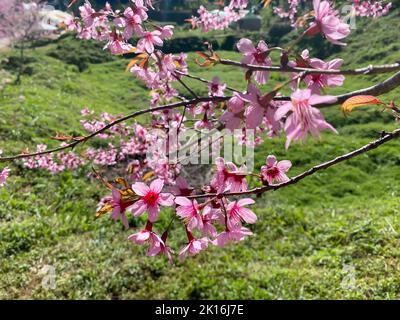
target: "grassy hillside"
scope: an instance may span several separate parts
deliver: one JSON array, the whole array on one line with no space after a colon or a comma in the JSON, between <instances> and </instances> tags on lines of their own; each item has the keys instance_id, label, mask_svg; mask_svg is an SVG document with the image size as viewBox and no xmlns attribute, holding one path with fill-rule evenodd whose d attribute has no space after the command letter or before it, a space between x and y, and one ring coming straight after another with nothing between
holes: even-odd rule
<instances>
[{"instance_id":1,"label":"grassy hillside","mask_svg":"<svg viewBox=\"0 0 400 320\"><path fill-rule=\"evenodd\" d=\"M86 176L88 171L68 172L57 175L23 169L19 163L12 167L12 175L6 188L0 188L0 298L85 298L89 299L160 298L292 299L297 298L400 298L400 247L399 188L400 141L393 141L377 150L308 178L295 186L265 194L257 203L258 223L251 228L256 235L244 242L224 249L212 248L197 256L171 266L162 258L146 258L144 249L129 242L125 239L133 230L126 231L106 218L94 220L95 205L106 190ZM58 44L51 44L30 51L32 76L24 76L22 86L8 85L0 96L0 147L8 154L44 141L53 144L49 137L58 131L82 135L79 122L81 109L86 106L99 112L105 111L115 114L124 114L147 105L148 94L141 83L122 71L127 61L119 60L90 65L81 73L77 67L48 55ZM295 144L286 152L283 147L283 139L268 141L257 151L256 167L261 166L267 154L274 153L280 158L290 158L294 164L290 174L294 175L318 163L356 148L379 136L381 130L389 131L396 125L374 108L361 108L344 119L337 106L323 112L338 129L341 135L325 133L320 141L310 140L304 145ZM359 28L347 47L339 54L351 67L399 60L397 28L392 27L399 21L392 17L370 22ZM222 66L207 70L196 67L192 53L189 60L194 74L209 78L216 74L236 88L245 88L241 72ZM348 78L344 87L332 92L348 91L371 85L384 76ZM39 270L46 264L56 267L56 289L45 289L41 286L42 276ZM234 52L220 52L222 57L240 59ZM282 80L279 75L275 75L265 89ZM399 97L400 89L385 97ZM203 87L196 85L197 93L206 92ZM180 243L183 239L171 238L172 244ZM360 59L366 53L370 59ZM143 224L140 220L133 228Z\"/></svg>"}]
</instances>

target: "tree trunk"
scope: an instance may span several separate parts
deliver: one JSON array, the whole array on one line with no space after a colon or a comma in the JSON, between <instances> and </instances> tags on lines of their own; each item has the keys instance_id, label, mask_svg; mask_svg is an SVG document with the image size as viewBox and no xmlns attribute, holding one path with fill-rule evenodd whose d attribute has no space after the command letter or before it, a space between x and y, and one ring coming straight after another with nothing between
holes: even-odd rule
<instances>
[{"instance_id":1,"label":"tree trunk","mask_svg":"<svg viewBox=\"0 0 400 320\"><path fill-rule=\"evenodd\" d=\"M20 47L20 64L18 70L17 78L15 82L17 85L21 84L21 79L23 71L24 63L24 42L22 39Z\"/></svg>"}]
</instances>

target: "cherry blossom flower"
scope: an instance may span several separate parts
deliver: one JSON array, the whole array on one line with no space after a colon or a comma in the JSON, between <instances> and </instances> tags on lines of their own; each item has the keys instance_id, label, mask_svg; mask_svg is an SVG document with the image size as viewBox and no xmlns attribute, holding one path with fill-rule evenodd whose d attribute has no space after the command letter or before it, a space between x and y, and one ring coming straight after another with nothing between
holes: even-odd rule
<instances>
[{"instance_id":1,"label":"cherry blossom flower","mask_svg":"<svg viewBox=\"0 0 400 320\"><path fill-rule=\"evenodd\" d=\"M199 212L199 206L196 200L190 200L185 197L178 197L174 200L177 205L176 210L177 215L183 219L187 225L187 229L192 232L196 227L200 232L203 228L203 223L202 218Z\"/></svg>"},{"instance_id":2,"label":"cherry blossom flower","mask_svg":"<svg viewBox=\"0 0 400 320\"><path fill-rule=\"evenodd\" d=\"M343 59L334 59L330 61L326 62L320 59L315 58L311 58L307 49L301 53L301 55L294 61L289 61L288 66L293 67L297 67L310 68L322 70L339 70L343 62ZM307 74L304 79L304 81L308 87L314 93L319 94L322 88L327 87L332 87L341 86L343 83L345 78L343 75L333 74ZM291 84L291 89L296 90L297 88L297 81L293 81ZM292 73L291 78L293 79L297 79L298 75L297 73Z\"/></svg>"},{"instance_id":3,"label":"cherry blossom flower","mask_svg":"<svg viewBox=\"0 0 400 320\"><path fill-rule=\"evenodd\" d=\"M249 0L231 0L229 6L231 8L237 8L242 9L247 7Z\"/></svg>"},{"instance_id":4,"label":"cherry blossom flower","mask_svg":"<svg viewBox=\"0 0 400 320\"><path fill-rule=\"evenodd\" d=\"M7 167L5 167L0 173L0 187L3 187L5 184L11 170ZM1 156L1 152L0 154Z\"/></svg>"},{"instance_id":5,"label":"cherry blossom flower","mask_svg":"<svg viewBox=\"0 0 400 320\"><path fill-rule=\"evenodd\" d=\"M160 37L162 40L169 39L173 36L173 32L174 26L172 25L167 25L160 27L156 27L158 31L160 31L161 34Z\"/></svg>"},{"instance_id":6,"label":"cherry blossom flower","mask_svg":"<svg viewBox=\"0 0 400 320\"><path fill-rule=\"evenodd\" d=\"M113 209L112 213L111 215L112 219L116 220L120 218L125 228L129 228L129 225L128 220L125 214L126 209L131 205L134 203L131 201L126 202L122 200L121 196L121 192L118 189L114 188L112 190L112 196L111 205Z\"/></svg>"},{"instance_id":7,"label":"cherry blossom flower","mask_svg":"<svg viewBox=\"0 0 400 320\"><path fill-rule=\"evenodd\" d=\"M149 221L146 225L145 229L144 229L137 233L133 234L128 237L128 240L135 242L137 244L141 245L147 242L149 245L148 249L146 254L149 256L154 256L160 253L162 246L166 246L165 245L162 239L156 234L152 231L152 225Z\"/></svg>"},{"instance_id":8,"label":"cherry blossom flower","mask_svg":"<svg viewBox=\"0 0 400 320\"><path fill-rule=\"evenodd\" d=\"M212 242L215 246L223 247L232 242L238 242L243 240L248 236L252 235L253 233L248 229L244 227L240 227L240 228L230 230L226 230L220 233Z\"/></svg>"},{"instance_id":9,"label":"cherry blossom flower","mask_svg":"<svg viewBox=\"0 0 400 320\"><path fill-rule=\"evenodd\" d=\"M315 137L319 137L321 130L329 130L335 133L337 133L336 129L326 122L320 110L312 106L316 104L332 102L336 101L336 97L332 96L325 96L313 95L310 89L297 89L291 96L291 102L288 102L279 107L275 114L275 119L279 120L292 110L290 114L286 119L285 125L284 129L286 133L286 142L285 147L288 148L292 140L296 141L305 139L308 132Z\"/></svg>"},{"instance_id":10,"label":"cherry blossom flower","mask_svg":"<svg viewBox=\"0 0 400 320\"><path fill-rule=\"evenodd\" d=\"M335 87L343 85L345 77L343 75L339 75L333 74L334 75L326 74L309 74L304 78L305 84L306 82L308 88L314 93L319 94L322 88L327 87ZM323 60L312 58L310 61L310 67L321 70L338 70L343 63L343 59L334 59L328 62L324 62Z\"/></svg>"},{"instance_id":11,"label":"cherry blossom flower","mask_svg":"<svg viewBox=\"0 0 400 320\"><path fill-rule=\"evenodd\" d=\"M382 1L364 1L354 0L354 8L357 16L366 17L373 17L375 18L383 16L387 14L392 6L392 3L390 2L384 5Z\"/></svg>"},{"instance_id":12,"label":"cherry blossom flower","mask_svg":"<svg viewBox=\"0 0 400 320\"><path fill-rule=\"evenodd\" d=\"M208 242L209 242L208 238L205 237L197 239L193 237L193 235L189 232L187 232L189 240L189 242L186 246L182 248L179 254L179 257L182 261L188 254L194 255L198 254L200 251L205 250L208 246Z\"/></svg>"},{"instance_id":13,"label":"cherry blossom flower","mask_svg":"<svg viewBox=\"0 0 400 320\"><path fill-rule=\"evenodd\" d=\"M241 61L242 63L261 66L271 66L272 62L269 56L268 46L264 41L260 41L256 48L253 44L252 41L246 38L243 38L238 42L237 47L240 52L245 56ZM254 76L255 80L260 84L264 84L267 82L269 74L268 71L255 71Z\"/></svg>"},{"instance_id":14,"label":"cherry blossom flower","mask_svg":"<svg viewBox=\"0 0 400 320\"><path fill-rule=\"evenodd\" d=\"M217 235L217 231L213 224L214 221L218 219L215 213L213 208L211 206L207 205L203 210L202 215L203 229L203 233L205 236L209 236L214 237Z\"/></svg>"},{"instance_id":15,"label":"cherry blossom flower","mask_svg":"<svg viewBox=\"0 0 400 320\"><path fill-rule=\"evenodd\" d=\"M211 82L211 83L208 84L209 95L212 96L224 96L224 91L226 88L226 84L222 84L220 83L220 79L218 76L214 76Z\"/></svg>"},{"instance_id":16,"label":"cherry blossom flower","mask_svg":"<svg viewBox=\"0 0 400 320\"><path fill-rule=\"evenodd\" d=\"M220 119L219 120L225 124L225 128L229 129L229 130L233 131L241 126L243 114L241 113L236 113L228 111L225 111L225 113L221 115Z\"/></svg>"},{"instance_id":17,"label":"cherry blossom flower","mask_svg":"<svg viewBox=\"0 0 400 320\"><path fill-rule=\"evenodd\" d=\"M268 182L266 183L271 184L275 181L281 183L288 181L289 179L285 173L291 168L292 164L289 160L282 160L278 162L274 155L269 155L266 160L266 165L261 167L261 172L262 180Z\"/></svg>"},{"instance_id":18,"label":"cherry blossom flower","mask_svg":"<svg viewBox=\"0 0 400 320\"><path fill-rule=\"evenodd\" d=\"M194 190L195 189L191 188L187 182L183 177L179 176L178 176L175 181L175 185L169 187L169 190L173 195L178 196L188 196L192 194Z\"/></svg>"},{"instance_id":19,"label":"cherry blossom flower","mask_svg":"<svg viewBox=\"0 0 400 320\"><path fill-rule=\"evenodd\" d=\"M232 192L236 192L245 191L247 190L247 183L246 178L248 174L247 172L247 168L244 164L238 169L236 165L232 162L228 162L227 164L228 170L228 175L226 181L226 185L228 189Z\"/></svg>"},{"instance_id":20,"label":"cherry blossom flower","mask_svg":"<svg viewBox=\"0 0 400 320\"><path fill-rule=\"evenodd\" d=\"M338 12L332 8L329 1L313 0L313 4L315 15L315 20L306 31L306 35L314 35L320 33L327 38L326 39L334 44L346 45L338 40L340 40L346 37L350 34L350 27L347 23L342 22L338 16Z\"/></svg>"},{"instance_id":21,"label":"cherry blossom flower","mask_svg":"<svg viewBox=\"0 0 400 320\"><path fill-rule=\"evenodd\" d=\"M112 54L117 55L122 55L132 50L133 46L126 42L122 38L117 35L112 35L107 43L104 48L105 48L109 49Z\"/></svg>"},{"instance_id":22,"label":"cherry blossom flower","mask_svg":"<svg viewBox=\"0 0 400 320\"><path fill-rule=\"evenodd\" d=\"M148 210L149 216L149 221L152 222L156 221L158 219L159 209L159 205L164 206L172 206L173 202L172 195L168 193L161 193L164 183L164 181L160 179L155 179L157 180L152 181L149 188L146 184L141 182L137 182L131 186L135 193L140 196L140 199L132 205L131 210L134 216L139 216Z\"/></svg>"},{"instance_id":23,"label":"cherry blossom flower","mask_svg":"<svg viewBox=\"0 0 400 320\"><path fill-rule=\"evenodd\" d=\"M95 12L95 11L92 7L90 2L87 0L86 0L84 4L83 5L79 7L80 15L86 27L90 26L93 24L94 18L93 20L93 15Z\"/></svg>"},{"instance_id":24,"label":"cherry blossom flower","mask_svg":"<svg viewBox=\"0 0 400 320\"><path fill-rule=\"evenodd\" d=\"M242 220L249 224L253 224L257 221L257 217L254 212L244 206L251 204L253 204L256 202L250 198L244 198L237 201L231 202L228 205L226 209L227 213L227 226L229 230L237 229L237 228L241 227L241 222Z\"/></svg>"},{"instance_id":25,"label":"cherry blossom flower","mask_svg":"<svg viewBox=\"0 0 400 320\"><path fill-rule=\"evenodd\" d=\"M243 111L245 104L245 102L242 97L240 93L236 92L234 92L232 98L229 99L227 103L227 105L228 111L237 113Z\"/></svg>"},{"instance_id":26,"label":"cherry blossom flower","mask_svg":"<svg viewBox=\"0 0 400 320\"><path fill-rule=\"evenodd\" d=\"M268 123L270 124L274 131L279 131L281 127L279 121L276 120L274 115L276 110L273 106L269 104L262 101L262 96L260 90L253 84L248 84L247 94L241 94L244 101L248 102L248 106L245 113L246 121L246 127L250 129L254 129L258 127L262 122L265 114Z\"/></svg>"},{"instance_id":27,"label":"cherry blossom flower","mask_svg":"<svg viewBox=\"0 0 400 320\"><path fill-rule=\"evenodd\" d=\"M141 39L139 40L137 44L137 48L141 51L145 51L150 54L154 52L154 45L161 46L163 45L163 41L161 38L161 32L157 30L153 30L155 31L147 31L143 34Z\"/></svg>"},{"instance_id":28,"label":"cherry blossom flower","mask_svg":"<svg viewBox=\"0 0 400 320\"><path fill-rule=\"evenodd\" d=\"M146 11L138 7L134 10L130 7L125 9L123 17L115 19L114 23L118 26L124 28L124 35L125 39L130 39L134 34L142 34L143 30L141 25L143 21L147 19L147 15Z\"/></svg>"}]
</instances>

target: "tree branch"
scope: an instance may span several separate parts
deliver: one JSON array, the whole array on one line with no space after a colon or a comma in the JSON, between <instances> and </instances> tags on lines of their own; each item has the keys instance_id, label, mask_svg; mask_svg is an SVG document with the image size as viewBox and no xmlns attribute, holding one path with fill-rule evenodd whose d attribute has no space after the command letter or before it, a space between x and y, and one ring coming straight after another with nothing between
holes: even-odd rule
<instances>
[{"instance_id":1,"label":"tree branch","mask_svg":"<svg viewBox=\"0 0 400 320\"><path fill-rule=\"evenodd\" d=\"M212 193L189 196L188 198L206 198L220 196L228 197L233 196L238 196L255 194L257 195L272 190L277 190L284 187L294 184L307 177L312 175L317 172L328 168L334 165L347 160L358 156L369 151L377 148L381 145L393 139L400 137L400 128L386 134L382 137L365 145L362 147L346 154L337 157L329 161L320 164L315 166L292 178L286 182L274 185L269 185L240 192L229 193L229 192L218 195L216 193Z\"/></svg>"},{"instance_id":2,"label":"tree branch","mask_svg":"<svg viewBox=\"0 0 400 320\"><path fill-rule=\"evenodd\" d=\"M297 67L293 67L285 66L287 67L277 66L265 66L253 65L235 61L227 59L220 59L219 62L224 65L227 65L244 68L249 70L258 71L283 72L303 72L306 74L319 74L342 75L365 75L385 73L391 72L395 71L400 70L400 62L392 63L394 64L378 65L368 65L370 66L355 69L333 70L327 70L308 68Z\"/></svg>"},{"instance_id":3,"label":"tree branch","mask_svg":"<svg viewBox=\"0 0 400 320\"><path fill-rule=\"evenodd\" d=\"M0 157L0 162L12 161L18 159L26 158L36 156L53 153L68 149L72 149L76 146L87 141L92 138L102 133L112 127L120 123L147 113L158 111L173 109L184 106L195 104L202 102L217 101L226 101L231 97L213 97L200 97L195 99L183 101L161 106L158 107L145 109L137 111L109 123L109 124L98 130L73 142L60 147L39 152L31 153L24 153L8 157Z\"/></svg>"},{"instance_id":4,"label":"tree branch","mask_svg":"<svg viewBox=\"0 0 400 320\"><path fill-rule=\"evenodd\" d=\"M117 124L150 112L166 110L199 103L201 102L218 101L228 101L232 96L227 96L225 97L201 97L152 108L144 109L127 115L112 122L100 129L80 139L66 145L56 148L34 153L25 153L7 157L0 157L0 162L13 161L13 160L53 153L68 149L72 149L79 144L87 141L95 136L102 133ZM315 105L319 108L335 105L342 103L347 99L353 96L364 94L365 95L372 95L377 96L389 92L399 86L400 86L400 71L384 81L373 86L348 93L336 96L336 100L330 103ZM274 101L286 101L290 100L290 97L275 97Z\"/></svg>"},{"instance_id":5,"label":"tree branch","mask_svg":"<svg viewBox=\"0 0 400 320\"><path fill-rule=\"evenodd\" d=\"M358 90L348 93L336 96L337 100L334 104L339 104L344 102L349 98L358 95L369 95L378 96L389 92L400 86L400 71L399 71L387 79L382 82L367 88L362 89ZM316 107L323 107L333 105L331 104L324 104L316 105Z\"/></svg>"}]
</instances>

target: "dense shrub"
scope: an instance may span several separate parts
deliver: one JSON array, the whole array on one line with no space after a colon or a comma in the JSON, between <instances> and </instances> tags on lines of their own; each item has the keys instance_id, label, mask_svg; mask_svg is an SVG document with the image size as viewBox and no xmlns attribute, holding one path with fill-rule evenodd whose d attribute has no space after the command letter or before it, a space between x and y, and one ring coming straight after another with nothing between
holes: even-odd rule
<instances>
[{"instance_id":1,"label":"dense shrub","mask_svg":"<svg viewBox=\"0 0 400 320\"><path fill-rule=\"evenodd\" d=\"M63 61L68 64L76 65L81 72L88 68L89 64L95 64L102 63L114 60L114 57L107 51L102 50L103 45L98 42L90 41L84 41L76 39L71 35L68 35L59 39L56 46L48 52L48 55L55 58Z\"/></svg>"},{"instance_id":2,"label":"dense shrub","mask_svg":"<svg viewBox=\"0 0 400 320\"><path fill-rule=\"evenodd\" d=\"M22 58L20 56L16 56L12 55L13 56L9 56L6 60L0 62L0 67L8 71L13 73L17 72L21 70L21 74L24 75L32 75L34 71L31 65L29 65L37 60L33 57L28 57L26 56Z\"/></svg>"},{"instance_id":3,"label":"dense shrub","mask_svg":"<svg viewBox=\"0 0 400 320\"><path fill-rule=\"evenodd\" d=\"M205 47L204 42L211 40L202 37L194 36L186 36L184 37L174 38L170 40L166 41L163 47L163 51L166 53L175 53L195 51L202 51ZM215 40L211 42L215 50L219 49L219 42Z\"/></svg>"}]
</instances>

